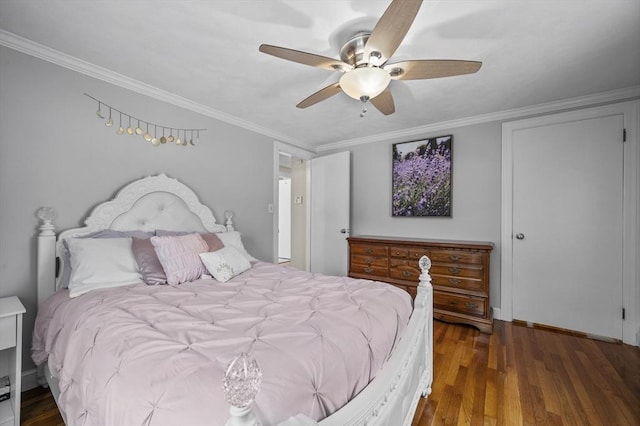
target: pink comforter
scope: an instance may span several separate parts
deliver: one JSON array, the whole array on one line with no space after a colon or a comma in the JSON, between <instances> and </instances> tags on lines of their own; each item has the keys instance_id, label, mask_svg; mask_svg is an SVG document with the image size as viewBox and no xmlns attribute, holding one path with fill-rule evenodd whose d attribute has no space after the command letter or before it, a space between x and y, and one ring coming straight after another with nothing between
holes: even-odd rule
<instances>
[{"instance_id":1,"label":"pink comforter","mask_svg":"<svg viewBox=\"0 0 640 426\"><path fill-rule=\"evenodd\" d=\"M292 268L258 262L248 271L225 283L209 280L200 280L175 287L138 285L94 291L73 299L63 289L51 297L41 308L36 321L32 351L33 360L39 365L48 359L51 370L60 380L60 404L70 425L128 426L143 425L223 425L228 417L228 407L222 391L223 370L238 352L249 352L255 357L263 372L262 388L253 405L254 412L265 425L273 425L299 412L319 420L337 410L364 388L383 366L407 324L412 310L410 297L404 291L383 283L306 273Z\"/></svg>"}]
</instances>

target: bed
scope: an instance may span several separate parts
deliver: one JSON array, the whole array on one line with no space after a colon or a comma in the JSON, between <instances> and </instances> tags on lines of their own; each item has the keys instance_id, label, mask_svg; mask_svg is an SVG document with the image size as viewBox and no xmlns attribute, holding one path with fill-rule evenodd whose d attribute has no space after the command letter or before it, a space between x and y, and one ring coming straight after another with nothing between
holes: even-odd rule
<instances>
[{"instance_id":1,"label":"bed","mask_svg":"<svg viewBox=\"0 0 640 426\"><path fill-rule=\"evenodd\" d=\"M82 227L56 234L50 210L44 209L38 214L42 221L38 238L38 313L31 354L41 373L41 383L50 387L66 424L215 425L410 425L419 399L430 394L432 378L432 290L428 270L431 262L425 256L419 261L422 271L417 296L412 303L407 294L385 283L316 274L259 261L245 251L239 234L234 228L231 213L225 213L226 225L217 224L210 208L201 204L195 193L182 183L163 174L138 180L122 188L113 199L95 207ZM154 236L153 241L161 261L160 243L201 240L200 236L215 234L225 247L200 256L209 269L204 276L170 285L148 285L144 282L118 281L118 285L80 290L73 286L85 265L93 265L76 244L84 250L96 243L112 247L138 237L124 237L98 243L95 235L105 233L146 233ZM260 391L245 404L228 405L229 395L222 386L230 367L245 355L259 365ZM220 279L220 271L227 273L228 262L217 262L215 271L207 261L228 248L250 266ZM62 288L72 272L69 290ZM224 283L209 277L209 271Z\"/></svg>"}]
</instances>

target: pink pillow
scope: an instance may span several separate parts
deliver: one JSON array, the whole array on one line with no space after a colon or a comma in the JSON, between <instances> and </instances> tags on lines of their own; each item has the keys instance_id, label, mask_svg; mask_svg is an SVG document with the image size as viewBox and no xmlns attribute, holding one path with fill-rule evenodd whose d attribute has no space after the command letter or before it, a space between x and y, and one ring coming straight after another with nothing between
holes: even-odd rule
<instances>
[{"instance_id":1,"label":"pink pillow","mask_svg":"<svg viewBox=\"0 0 640 426\"><path fill-rule=\"evenodd\" d=\"M144 239L132 237L132 250L143 279L148 285L154 285L167 284L167 277L155 251L154 247L149 239Z\"/></svg>"},{"instance_id":2,"label":"pink pillow","mask_svg":"<svg viewBox=\"0 0 640 426\"><path fill-rule=\"evenodd\" d=\"M224 245L218 236L214 233L202 233L204 234L200 234L207 244L209 248L208 252L214 252L224 247Z\"/></svg>"},{"instance_id":3,"label":"pink pillow","mask_svg":"<svg viewBox=\"0 0 640 426\"><path fill-rule=\"evenodd\" d=\"M214 233L199 233L208 245L209 249L208 251L211 252L217 251L225 246L219 237ZM156 236L178 236L190 234L195 232L172 231L160 230L156 230L155 233Z\"/></svg>"},{"instance_id":4,"label":"pink pillow","mask_svg":"<svg viewBox=\"0 0 640 426\"><path fill-rule=\"evenodd\" d=\"M199 234L191 234L180 236L155 236L150 239L167 278L167 283L171 285L177 285L181 283L198 279L207 272L199 256L200 253L208 252L209 248L207 244Z\"/></svg>"}]
</instances>

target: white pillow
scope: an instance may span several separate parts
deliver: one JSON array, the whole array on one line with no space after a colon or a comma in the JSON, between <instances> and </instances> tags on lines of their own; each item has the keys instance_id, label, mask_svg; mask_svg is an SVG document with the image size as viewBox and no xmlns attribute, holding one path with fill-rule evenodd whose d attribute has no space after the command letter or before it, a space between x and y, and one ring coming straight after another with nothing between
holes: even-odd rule
<instances>
[{"instance_id":1,"label":"white pillow","mask_svg":"<svg viewBox=\"0 0 640 426\"><path fill-rule=\"evenodd\" d=\"M70 297L75 297L95 289L108 288L141 283L142 279L131 248L132 238L86 239L71 238L67 240L71 264L71 275L68 288Z\"/></svg>"},{"instance_id":2,"label":"white pillow","mask_svg":"<svg viewBox=\"0 0 640 426\"><path fill-rule=\"evenodd\" d=\"M213 252L200 253L199 256L209 272L217 281L225 282L237 275L249 269L251 265L244 255L236 248L232 246L228 246Z\"/></svg>"},{"instance_id":3,"label":"white pillow","mask_svg":"<svg viewBox=\"0 0 640 426\"><path fill-rule=\"evenodd\" d=\"M235 248L249 261L257 261L257 259L249 254L244 247L241 238L241 234L237 231L233 231L229 232L215 233L226 247L230 246Z\"/></svg>"}]
</instances>

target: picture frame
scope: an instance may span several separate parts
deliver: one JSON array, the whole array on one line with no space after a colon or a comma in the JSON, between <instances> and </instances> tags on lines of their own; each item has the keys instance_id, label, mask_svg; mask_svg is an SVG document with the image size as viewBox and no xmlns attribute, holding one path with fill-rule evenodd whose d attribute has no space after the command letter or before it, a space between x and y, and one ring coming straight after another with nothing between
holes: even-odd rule
<instances>
[{"instance_id":1,"label":"picture frame","mask_svg":"<svg viewBox=\"0 0 640 426\"><path fill-rule=\"evenodd\" d=\"M452 156L453 134L412 141L392 144L392 199L391 205L393 217L452 217Z\"/></svg>"}]
</instances>

